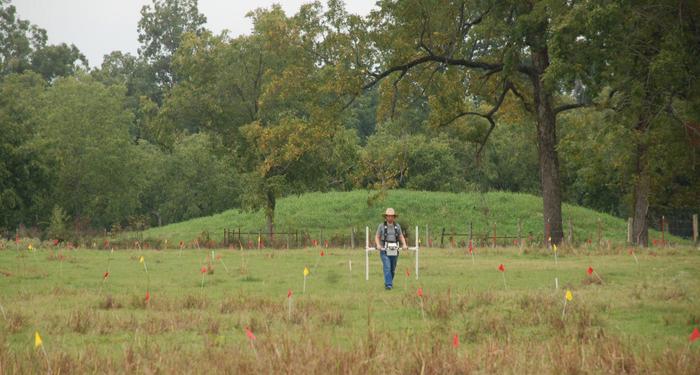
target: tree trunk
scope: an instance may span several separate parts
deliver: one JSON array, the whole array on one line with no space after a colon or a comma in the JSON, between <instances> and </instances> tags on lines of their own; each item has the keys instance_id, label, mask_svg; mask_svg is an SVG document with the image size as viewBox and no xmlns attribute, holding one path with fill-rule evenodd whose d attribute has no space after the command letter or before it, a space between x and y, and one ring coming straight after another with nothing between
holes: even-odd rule
<instances>
[{"instance_id":1,"label":"tree trunk","mask_svg":"<svg viewBox=\"0 0 700 375\"><path fill-rule=\"evenodd\" d=\"M552 244L560 244L563 239L563 230L561 206L561 185L560 181L556 134L556 116L553 109L551 91L546 88L542 79L549 64L547 48L532 51L533 66L536 73L532 75L533 90L537 122L537 130L540 176L543 201L544 229L544 240L548 241L550 236Z\"/></svg>"},{"instance_id":2,"label":"tree trunk","mask_svg":"<svg viewBox=\"0 0 700 375\"><path fill-rule=\"evenodd\" d=\"M267 202L265 210L266 216L266 224L267 228L268 240L271 247L274 240L274 213L276 204L276 200L275 195L273 191L268 190L266 193L266 198Z\"/></svg>"},{"instance_id":3,"label":"tree trunk","mask_svg":"<svg viewBox=\"0 0 700 375\"><path fill-rule=\"evenodd\" d=\"M635 128L636 133L635 168L634 205L634 211L632 227L633 227L633 244L644 247L648 247L648 219L647 217L649 204L650 184L650 179L648 163L648 147L645 134L648 128L648 121L641 119Z\"/></svg>"},{"instance_id":4,"label":"tree trunk","mask_svg":"<svg viewBox=\"0 0 700 375\"><path fill-rule=\"evenodd\" d=\"M162 219L161 215L159 211L152 211L152 212L157 219L157 227L161 227L162 225Z\"/></svg>"}]
</instances>

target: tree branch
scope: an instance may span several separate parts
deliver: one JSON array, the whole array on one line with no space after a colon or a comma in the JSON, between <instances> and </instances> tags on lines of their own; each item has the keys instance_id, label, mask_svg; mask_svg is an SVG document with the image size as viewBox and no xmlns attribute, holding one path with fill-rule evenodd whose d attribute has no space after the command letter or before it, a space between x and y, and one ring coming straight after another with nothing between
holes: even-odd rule
<instances>
[{"instance_id":1,"label":"tree branch","mask_svg":"<svg viewBox=\"0 0 700 375\"><path fill-rule=\"evenodd\" d=\"M375 85L384 78L395 72L406 72L416 66L429 62L440 62L448 65L463 66L469 68L488 70L501 71L503 68L503 64L499 63L490 63L479 61L460 59L455 59L444 56L431 55L427 55L415 59L404 64L393 66L382 72L377 74L372 74L375 78L370 82L364 85L362 89L368 89Z\"/></svg>"},{"instance_id":2,"label":"tree branch","mask_svg":"<svg viewBox=\"0 0 700 375\"><path fill-rule=\"evenodd\" d=\"M475 157L478 163L484 148L490 136L496 125L495 119L493 117L503 103L508 92L513 90L514 88L513 84L509 81L505 81L503 89L496 102L492 108L487 113L481 113L473 111L466 111L458 114L446 122L441 124L440 126L444 126L449 124L459 118L470 115L484 118L489 122L490 126L483 140L479 143L480 145L476 152Z\"/></svg>"},{"instance_id":3,"label":"tree branch","mask_svg":"<svg viewBox=\"0 0 700 375\"><path fill-rule=\"evenodd\" d=\"M555 116L561 112L574 109L586 107L589 107L593 105L593 103L570 103L572 104L567 104L561 105L553 109Z\"/></svg>"},{"instance_id":4,"label":"tree branch","mask_svg":"<svg viewBox=\"0 0 700 375\"><path fill-rule=\"evenodd\" d=\"M512 83L508 81L504 83L504 88L496 102L496 103L489 111L485 113L481 113L472 111L465 111L458 114L453 117L447 121L439 125L441 126L445 126L464 116L471 115L481 117L486 119L491 122L493 116L498 110L502 104L505 98L508 91L512 90Z\"/></svg>"}]
</instances>

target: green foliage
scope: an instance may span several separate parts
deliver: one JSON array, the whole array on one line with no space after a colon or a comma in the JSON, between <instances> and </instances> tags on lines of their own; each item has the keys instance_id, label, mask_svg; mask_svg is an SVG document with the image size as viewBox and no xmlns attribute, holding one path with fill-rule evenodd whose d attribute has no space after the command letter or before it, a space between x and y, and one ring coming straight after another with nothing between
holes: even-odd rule
<instances>
[{"instance_id":1,"label":"green foliage","mask_svg":"<svg viewBox=\"0 0 700 375\"><path fill-rule=\"evenodd\" d=\"M630 213L630 204L633 179L630 156L634 145L629 142L631 131L616 124L614 117L610 111L586 110L566 115L562 118L562 131L559 146L562 156L562 170L566 200L578 204L622 217L628 217Z\"/></svg>"},{"instance_id":2,"label":"green foliage","mask_svg":"<svg viewBox=\"0 0 700 375\"><path fill-rule=\"evenodd\" d=\"M65 77L73 75L80 71L84 71L88 69L88 61L75 45L67 45L63 43L59 45L52 45L44 47L36 51L32 56L31 66L33 71L41 74L48 82L58 77Z\"/></svg>"},{"instance_id":3,"label":"green foliage","mask_svg":"<svg viewBox=\"0 0 700 375\"><path fill-rule=\"evenodd\" d=\"M384 124L378 132L368 138L367 144L360 154L359 185L382 189L397 187L403 187L414 190L441 191L463 191L465 187L463 168L454 156L451 146L446 137L436 137L429 140L423 135L397 136L389 124Z\"/></svg>"},{"instance_id":4,"label":"green foliage","mask_svg":"<svg viewBox=\"0 0 700 375\"><path fill-rule=\"evenodd\" d=\"M104 226L119 221L138 207L137 186L131 182L138 173L138 163L132 158L134 147L128 132L133 115L124 109L124 89L117 86L106 87L86 76L58 79L47 91L37 118L39 128L34 148L48 168L53 182L52 197L55 203L65 208L67 213L74 217L97 226Z\"/></svg>"},{"instance_id":5,"label":"green foliage","mask_svg":"<svg viewBox=\"0 0 700 375\"><path fill-rule=\"evenodd\" d=\"M56 239L61 241L69 239L71 234L68 227L69 216L66 213L59 205L55 205L52 210L48 228L47 229L47 234L48 238L52 239Z\"/></svg>"},{"instance_id":6,"label":"green foliage","mask_svg":"<svg viewBox=\"0 0 700 375\"><path fill-rule=\"evenodd\" d=\"M20 225L50 227L53 206L61 207L79 228L137 225L143 227L175 222L239 207L252 211L263 208L269 225L273 225L277 201L298 193L371 189L364 202L379 203L395 194L389 188L458 192L502 190L540 194L540 157L560 156L563 200L627 217L639 177L635 165L646 165L651 179L650 212L695 207L700 199L699 149L692 129L698 121L698 36L694 28L698 6L672 0L632 2L579 2L548 0L529 2L467 0L459 3L436 0L381 1L366 18L348 14L341 1L312 2L289 15L278 5L249 12L254 28L248 36L214 35L206 30L195 0L156 0L142 9L139 25L139 56L115 51L107 55L99 68L86 73L86 62L77 47L65 44L46 46L47 32L16 16L14 7L0 0L0 230L8 231ZM559 113L554 121L547 155L539 155L543 121L535 104L545 101L550 111L561 105L595 105L584 111ZM645 163L635 163L641 145L646 148ZM434 58L409 67L401 65L425 56ZM398 68L376 83L382 68ZM489 212L488 205L480 201L477 212Z\"/></svg>"},{"instance_id":7,"label":"green foliage","mask_svg":"<svg viewBox=\"0 0 700 375\"><path fill-rule=\"evenodd\" d=\"M232 160L223 155L221 146L216 144L213 138L205 134L195 134L184 138L175 144L172 154L166 155L161 164L156 164L160 169L160 178L154 178L152 188L156 190L152 194L158 198L158 211L164 223L176 222L202 216L207 216L239 205L239 193L241 186L236 174L236 170Z\"/></svg>"},{"instance_id":8,"label":"green foliage","mask_svg":"<svg viewBox=\"0 0 700 375\"><path fill-rule=\"evenodd\" d=\"M0 147L0 230L15 228L21 223L33 222L33 218L43 217L41 203L44 199L50 183L46 178L47 174L41 161L38 156L28 144L32 141L36 128L36 114L40 99L45 89L45 83L38 74L28 72L20 75L14 74L3 77L0 81Z\"/></svg>"},{"instance_id":9,"label":"green foliage","mask_svg":"<svg viewBox=\"0 0 700 375\"><path fill-rule=\"evenodd\" d=\"M206 23L206 17L198 12L197 0L153 0L152 7L148 5L143 6L141 10L141 18L138 24L138 39L141 44L139 54L148 63L156 82L161 89L166 90L172 87L177 80L177 76L173 72L171 65L172 56L179 46L183 35L188 32L199 33L203 31L202 25ZM159 100L160 96L152 99Z\"/></svg>"},{"instance_id":10,"label":"green foliage","mask_svg":"<svg viewBox=\"0 0 700 375\"><path fill-rule=\"evenodd\" d=\"M21 73L30 68L32 53L37 50L45 46L47 39L46 31L30 23L29 21L18 18L16 14L16 8L7 1L3 0L0 3L0 76L15 73Z\"/></svg>"}]
</instances>

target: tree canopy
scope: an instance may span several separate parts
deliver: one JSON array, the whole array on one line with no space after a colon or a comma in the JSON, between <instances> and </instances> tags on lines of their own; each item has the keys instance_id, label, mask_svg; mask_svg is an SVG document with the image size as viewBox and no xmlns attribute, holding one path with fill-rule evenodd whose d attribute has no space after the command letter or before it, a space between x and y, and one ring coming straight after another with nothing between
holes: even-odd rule
<instances>
[{"instance_id":1,"label":"tree canopy","mask_svg":"<svg viewBox=\"0 0 700 375\"><path fill-rule=\"evenodd\" d=\"M155 0L141 9L137 56L114 50L94 69L73 44L47 45L47 32L18 17L14 6L0 0L0 230L7 234L22 226L45 230L45 236L63 237L93 231L161 225L237 207L265 210L268 236L273 237L275 204L279 197L311 191L363 189L385 191L392 188L453 192L503 190L540 194L543 198L542 238L555 244L563 240L561 202L571 202L634 219L635 243L646 245L646 230L656 214L700 208L700 124L700 64L700 5L682 0L629 2L620 0L565 1L427 0L382 1L366 16L348 14L342 1L310 2L289 15L279 5L250 10L251 33L233 37L225 31L217 35L208 30L196 0Z\"/></svg>"}]
</instances>

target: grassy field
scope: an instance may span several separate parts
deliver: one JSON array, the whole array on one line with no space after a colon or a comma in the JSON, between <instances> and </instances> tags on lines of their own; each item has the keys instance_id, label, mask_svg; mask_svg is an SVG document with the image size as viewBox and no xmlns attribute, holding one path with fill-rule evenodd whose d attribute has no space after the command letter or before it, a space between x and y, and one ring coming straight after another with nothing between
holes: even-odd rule
<instances>
[{"instance_id":1,"label":"grassy field","mask_svg":"<svg viewBox=\"0 0 700 375\"><path fill-rule=\"evenodd\" d=\"M530 233L535 241L540 241L543 234L542 199L533 195L504 192L474 193L453 193L392 190L382 199L372 199L372 193L365 191L315 193L286 197L278 200L275 220L278 233L293 230L308 231L310 236L321 242L334 236L343 236L348 244L351 227L358 230L363 242L365 225L375 229L386 207L394 207L400 215L399 221L405 229L413 230L416 225L420 226L421 237L425 239L425 228L427 224L434 245L439 244L442 227L446 230L446 243L450 233L467 233L471 222L474 237L490 237L493 233L493 224L497 225L497 236L516 236L518 232L518 221L522 223L522 236L526 238ZM142 238L156 242L167 239L172 243L184 241L189 243L206 231L213 240L221 241L224 229L238 229L255 232L264 228L265 219L262 211L252 212L230 210L219 214L146 230ZM622 243L626 241L627 221L586 208L564 204L562 208L566 234L570 218L573 228L574 242L583 243L589 240L597 243L599 227L601 240ZM650 239L661 239L661 234L650 230ZM665 239L676 243L684 242L667 234ZM248 237L255 242L257 235Z\"/></svg>"},{"instance_id":2,"label":"grassy field","mask_svg":"<svg viewBox=\"0 0 700 375\"><path fill-rule=\"evenodd\" d=\"M400 255L394 290L384 291L378 254L370 256L370 281L364 281L364 251L337 249L306 249L300 250L130 251L43 249L31 251L8 248L0 252L0 300L5 318L0 325L0 373L42 373L50 366L52 373L417 373L697 373L700 366L700 341L690 344L688 338L693 328L700 326L700 251L686 247L631 253L625 248L560 248L557 264L552 253L529 248L478 249L474 259L462 250L422 249L419 279L415 279L413 252ZM46 353L34 347L34 331L40 332ZM563 314L566 289L573 295ZM304 294L303 267L310 269ZM257 337L249 340L246 327ZM596 271L591 277L586 272L589 266ZM499 264L506 266L504 274L497 270ZM288 292L292 291L290 312Z\"/></svg>"}]
</instances>

